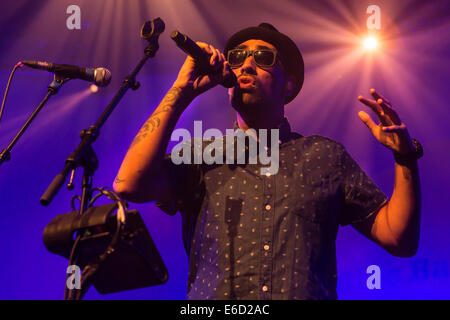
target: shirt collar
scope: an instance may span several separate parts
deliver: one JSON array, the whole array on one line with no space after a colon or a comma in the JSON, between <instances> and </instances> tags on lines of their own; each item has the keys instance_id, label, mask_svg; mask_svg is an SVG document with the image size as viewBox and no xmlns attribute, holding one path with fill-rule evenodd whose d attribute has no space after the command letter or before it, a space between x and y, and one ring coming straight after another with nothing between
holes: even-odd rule
<instances>
[{"instance_id":1,"label":"shirt collar","mask_svg":"<svg viewBox=\"0 0 450 320\"><path fill-rule=\"evenodd\" d=\"M279 138L281 142L282 143L286 142L290 140L291 132L291 128L289 123L286 117L284 117L282 121L277 125L276 125L274 129L279 129ZM234 130L240 129L239 128L238 123L239 122L235 121L234 126Z\"/></svg>"}]
</instances>

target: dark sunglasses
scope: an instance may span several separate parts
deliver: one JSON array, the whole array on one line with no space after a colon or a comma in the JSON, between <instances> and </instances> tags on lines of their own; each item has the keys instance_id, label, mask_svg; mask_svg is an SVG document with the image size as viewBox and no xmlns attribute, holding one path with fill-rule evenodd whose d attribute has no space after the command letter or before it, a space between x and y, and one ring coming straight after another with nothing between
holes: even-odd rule
<instances>
[{"instance_id":1,"label":"dark sunglasses","mask_svg":"<svg viewBox=\"0 0 450 320\"><path fill-rule=\"evenodd\" d=\"M233 49L228 52L228 61L231 68L237 68L243 65L248 56L253 56L254 62L255 60L256 65L262 68L267 67L272 67L275 63L277 55L275 51L263 49L257 50L251 50L253 51L242 49Z\"/></svg>"}]
</instances>

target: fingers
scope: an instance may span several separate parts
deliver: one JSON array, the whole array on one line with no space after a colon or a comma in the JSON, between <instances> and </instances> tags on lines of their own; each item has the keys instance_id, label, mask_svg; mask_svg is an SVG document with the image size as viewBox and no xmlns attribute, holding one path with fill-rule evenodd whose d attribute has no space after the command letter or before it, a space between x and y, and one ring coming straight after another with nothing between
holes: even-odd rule
<instances>
[{"instance_id":1,"label":"fingers","mask_svg":"<svg viewBox=\"0 0 450 320\"><path fill-rule=\"evenodd\" d=\"M404 132L406 129L406 125L403 123L399 125L386 126L388 127L382 127L382 129L384 132L388 132L399 133Z\"/></svg>"},{"instance_id":2,"label":"fingers","mask_svg":"<svg viewBox=\"0 0 450 320\"><path fill-rule=\"evenodd\" d=\"M385 116L385 113L383 109L377 102L373 100L367 99L361 96L358 96L358 98L362 103L371 108L373 112L377 115L380 121L383 126L387 126L392 124L388 117Z\"/></svg>"},{"instance_id":3,"label":"fingers","mask_svg":"<svg viewBox=\"0 0 450 320\"><path fill-rule=\"evenodd\" d=\"M381 93L376 92L374 88L372 88L369 90L372 95L375 99L376 100L382 99L384 101L388 104L390 105L391 104L389 100L380 94Z\"/></svg>"},{"instance_id":4,"label":"fingers","mask_svg":"<svg viewBox=\"0 0 450 320\"><path fill-rule=\"evenodd\" d=\"M378 127L376 124L366 112L362 111L361 110L358 114L358 115L362 121L372 132Z\"/></svg>"},{"instance_id":5,"label":"fingers","mask_svg":"<svg viewBox=\"0 0 450 320\"><path fill-rule=\"evenodd\" d=\"M401 121L398 115L395 110L382 99L378 99L377 102L383 109L385 113L385 114L389 115L390 118L394 124L399 125L401 124Z\"/></svg>"},{"instance_id":6,"label":"fingers","mask_svg":"<svg viewBox=\"0 0 450 320\"><path fill-rule=\"evenodd\" d=\"M210 57L210 61L209 61L211 66L217 71L218 67L219 67L218 62L219 56L216 50L211 46L210 45L210 49L212 53Z\"/></svg>"},{"instance_id":7,"label":"fingers","mask_svg":"<svg viewBox=\"0 0 450 320\"><path fill-rule=\"evenodd\" d=\"M392 106L388 99L379 93L374 90L376 89L371 88L370 91L371 94L375 100L366 99L361 96L358 97L359 100L369 107L376 113L380 120L383 126L398 125L402 124L400 118L397 113Z\"/></svg>"},{"instance_id":8,"label":"fingers","mask_svg":"<svg viewBox=\"0 0 450 320\"><path fill-rule=\"evenodd\" d=\"M196 44L206 52L209 56L209 63L211 66L216 71L221 70L226 60L224 55L217 49L211 45L208 44L203 42L196 42Z\"/></svg>"},{"instance_id":9,"label":"fingers","mask_svg":"<svg viewBox=\"0 0 450 320\"><path fill-rule=\"evenodd\" d=\"M223 58L223 54L217 49L215 49L216 56L217 58L215 62L214 68L217 70L221 70L223 69L223 65L225 61Z\"/></svg>"},{"instance_id":10,"label":"fingers","mask_svg":"<svg viewBox=\"0 0 450 320\"><path fill-rule=\"evenodd\" d=\"M197 45L209 54L212 54L210 47L210 45L206 43L202 42L196 42Z\"/></svg>"},{"instance_id":11,"label":"fingers","mask_svg":"<svg viewBox=\"0 0 450 320\"><path fill-rule=\"evenodd\" d=\"M364 98L363 96L358 96L358 99L364 104L369 107L378 115L384 115L384 112L382 108L376 101Z\"/></svg>"},{"instance_id":12,"label":"fingers","mask_svg":"<svg viewBox=\"0 0 450 320\"><path fill-rule=\"evenodd\" d=\"M373 89L374 88L370 89L370 92L377 102L382 108L385 114L387 114L391 120L393 124L400 125L401 121L398 115L387 98L378 93Z\"/></svg>"}]
</instances>

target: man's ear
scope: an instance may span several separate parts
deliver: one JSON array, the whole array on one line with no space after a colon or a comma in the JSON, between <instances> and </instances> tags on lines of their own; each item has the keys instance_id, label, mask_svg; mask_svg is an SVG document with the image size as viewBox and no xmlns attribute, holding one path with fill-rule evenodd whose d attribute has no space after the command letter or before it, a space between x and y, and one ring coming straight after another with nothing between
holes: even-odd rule
<instances>
[{"instance_id":1,"label":"man's ear","mask_svg":"<svg viewBox=\"0 0 450 320\"><path fill-rule=\"evenodd\" d=\"M294 90L295 78L292 76L288 76L286 81L285 88L285 96L288 97L292 95Z\"/></svg>"}]
</instances>

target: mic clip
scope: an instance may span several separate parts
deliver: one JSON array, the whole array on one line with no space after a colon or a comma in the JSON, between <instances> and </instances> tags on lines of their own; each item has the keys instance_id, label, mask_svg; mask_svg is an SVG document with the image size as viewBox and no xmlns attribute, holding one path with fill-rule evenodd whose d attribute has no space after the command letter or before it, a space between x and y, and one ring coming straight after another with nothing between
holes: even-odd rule
<instances>
[{"instance_id":1,"label":"mic clip","mask_svg":"<svg viewBox=\"0 0 450 320\"><path fill-rule=\"evenodd\" d=\"M67 78L60 74L56 72L55 74L54 72L54 79L50 85L48 86L48 90L51 91L52 94L56 94L59 90L62 85L66 82L70 80L70 78Z\"/></svg>"},{"instance_id":2,"label":"mic clip","mask_svg":"<svg viewBox=\"0 0 450 320\"><path fill-rule=\"evenodd\" d=\"M165 28L165 24L163 20L158 17L158 18L145 22L141 28L140 36L149 42L149 45L145 48L144 52L146 56L153 57L155 56L156 52L159 48L158 40L160 35L164 32ZM137 89L131 89L136 90Z\"/></svg>"}]
</instances>

